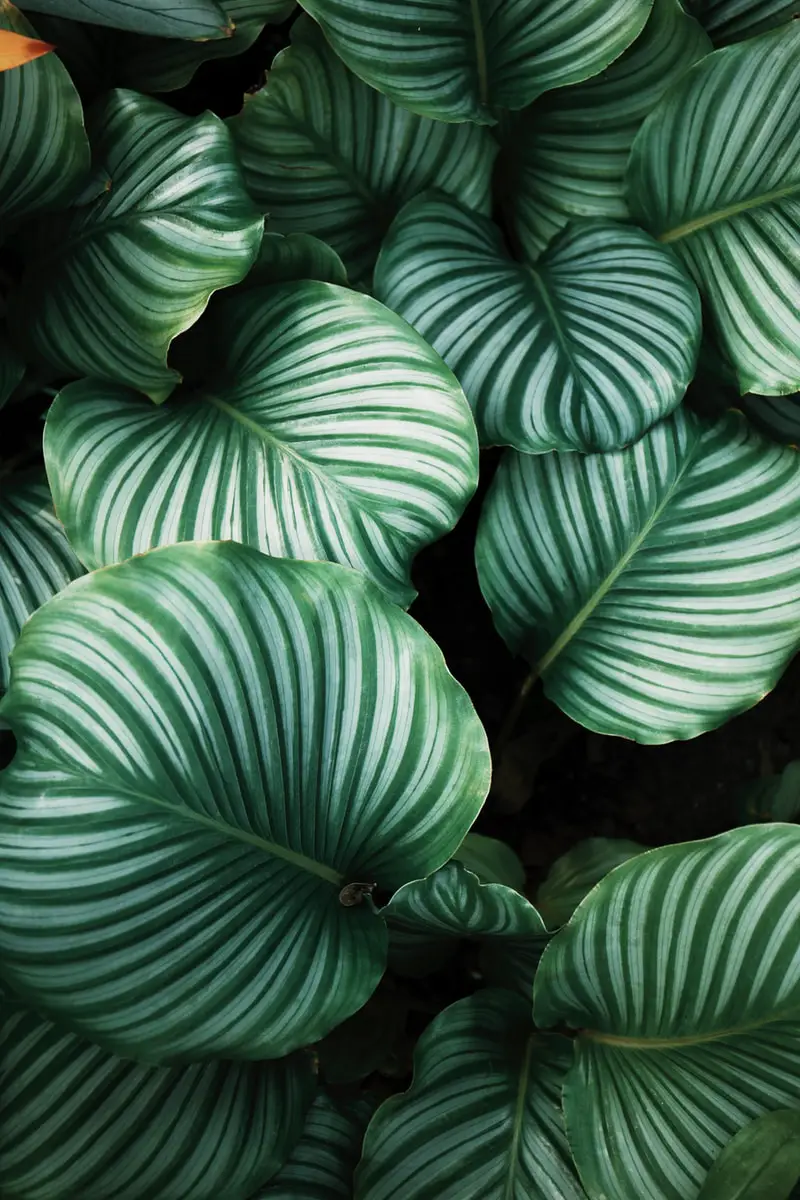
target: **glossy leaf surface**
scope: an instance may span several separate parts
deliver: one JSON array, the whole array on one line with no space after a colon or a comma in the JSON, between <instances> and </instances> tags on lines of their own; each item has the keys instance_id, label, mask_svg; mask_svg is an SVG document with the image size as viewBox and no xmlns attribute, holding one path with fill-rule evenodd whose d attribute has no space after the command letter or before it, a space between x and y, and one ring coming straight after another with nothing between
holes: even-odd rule
<instances>
[{"instance_id":1,"label":"glossy leaf surface","mask_svg":"<svg viewBox=\"0 0 800 1200\"><path fill-rule=\"evenodd\" d=\"M594 837L580 842L555 861L538 890L536 898L536 906L548 928L552 929L567 923L578 905L597 883L617 866L644 851L645 847L631 840Z\"/></svg>"},{"instance_id":2,"label":"glossy leaf surface","mask_svg":"<svg viewBox=\"0 0 800 1200\"><path fill-rule=\"evenodd\" d=\"M233 28L222 7L212 0L179 0L167 7L158 0L26 0L25 6L29 11L156 36L176 38L218 38L230 36Z\"/></svg>"},{"instance_id":3,"label":"glossy leaf surface","mask_svg":"<svg viewBox=\"0 0 800 1200\"><path fill-rule=\"evenodd\" d=\"M207 1057L264 1058L279 1056L319 1039L367 1001L385 967L386 928L362 890L373 883L389 889L434 870L452 854L475 818L488 788L489 759L485 736L467 696L448 673L440 653L419 627L360 575L331 565L276 560L234 543L187 544L153 552L79 580L28 622L14 650L11 686L0 709L17 738L18 754L0 778L0 835L6 848L0 891L0 957L5 975L22 997L117 1053L175 1062Z\"/></svg>"},{"instance_id":4,"label":"glossy leaf surface","mask_svg":"<svg viewBox=\"0 0 800 1200\"><path fill-rule=\"evenodd\" d=\"M787 1200L800 1176L800 1111L785 1109L765 1113L739 1131L714 1163L697 1200Z\"/></svg>"},{"instance_id":5,"label":"glossy leaf surface","mask_svg":"<svg viewBox=\"0 0 800 1200\"><path fill-rule=\"evenodd\" d=\"M757 703L773 686L800 643L800 466L797 454L765 440L734 412L709 425L682 411L654 428L632 448L602 457L506 455L485 503L475 549L480 583L498 630L511 648L525 655L543 680L546 694L575 720L596 731L653 743L696 736Z\"/></svg>"},{"instance_id":6,"label":"glossy leaf surface","mask_svg":"<svg viewBox=\"0 0 800 1200\"><path fill-rule=\"evenodd\" d=\"M353 1200L353 1174L361 1153L363 1135L374 1106L372 1100L366 1096L346 1106L337 1104L321 1091L309 1111L303 1133L287 1163L267 1187L257 1192L253 1200Z\"/></svg>"}]
</instances>

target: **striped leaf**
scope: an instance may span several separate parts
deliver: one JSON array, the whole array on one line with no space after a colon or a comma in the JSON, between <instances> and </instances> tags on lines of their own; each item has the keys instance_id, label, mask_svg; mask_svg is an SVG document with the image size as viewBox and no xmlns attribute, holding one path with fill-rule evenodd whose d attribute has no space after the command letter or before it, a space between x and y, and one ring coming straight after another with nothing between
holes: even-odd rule
<instances>
[{"instance_id":1,"label":"striped leaf","mask_svg":"<svg viewBox=\"0 0 800 1200\"><path fill-rule=\"evenodd\" d=\"M414 1079L409 1092L384 1102L368 1127L362 1160L356 1174L355 1200L580 1200L583 1194L570 1161L559 1103L561 1082L571 1056L567 1039L535 1033L531 1024L529 1002L511 993L490 989L453 1004L437 1017L418 1041L414 1061Z\"/></svg>"},{"instance_id":2,"label":"striped leaf","mask_svg":"<svg viewBox=\"0 0 800 1200\"><path fill-rule=\"evenodd\" d=\"M209 113L189 119L153 99L118 90L95 113L92 141L98 167L108 173L108 186L89 202L39 223L34 256L28 267L15 314L21 331L34 350L59 371L129 384L159 402L166 398L180 379L166 361L171 340L200 317L213 291L241 280L257 255L263 222L245 193L229 134L219 119Z\"/></svg>"},{"instance_id":3,"label":"striped leaf","mask_svg":"<svg viewBox=\"0 0 800 1200\"><path fill-rule=\"evenodd\" d=\"M337 566L272 559L233 543L188 544L143 555L75 582L28 621L13 653L11 685L0 710L17 737L17 755L0 778L0 837L5 859L0 885L0 958L5 976L25 1000L116 1053L171 1063L207 1057L268 1058L314 1042L364 1004L384 971L387 933L366 892L375 884L391 890L436 868L455 851L479 810L488 786L489 752L475 712L427 635L362 576Z\"/></svg>"},{"instance_id":4,"label":"striped leaf","mask_svg":"<svg viewBox=\"0 0 800 1200\"><path fill-rule=\"evenodd\" d=\"M90 150L84 127L82 105L67 71L55 55L49 54L16 69L0 73L0 211L4 223L3 232L7 235L11 220L43 209L55 207L69 199L90 166ZM9 2L0 7L0 30L31 38L37 33L21 13Z\"/></svg>"},{"instance_id":5,"label":"striped leaf","mask_svg":"<svg viewBox=\"0 0 800 1200\"><path fill-rule=\"evenodd\" d=\"M127 1062L29 1012L18 1010L0 1020L0 1187L4 1200L48 1200L66 1196L90 1200L152 1200L156 1197L174 1200L245 1200L280 1168L298 1139L316 1086L310 1056L301 1054L264 1064L217 1062L169 1068Z\"/></svg>"},{"instance_id":6,"label":"striped leaf","mask_svg":"<svg viewBox=\"0 0 800 1200\"><path fill-rule=\"evenodd\" d=\"M234 30L222 7L213 0L180 0L167 6L160 0L25 0L25 8L34 12L161 37L209 39L229 37Z\"/></svg>"},{"instance_id":7,"label":"striped leaf","mask_svg":"<svg viewBox=\"0 0 800 1200\"><path fill-rule=\"evenodd\" d=\"M359 77L411 111L444 121L494 123L493 108L521 109L549 89L572 84L598 74L633 42L645 24L653 0L584 0L566 5L558 0L420 0L303 0L303 7L319 22L334 49Z\"/></svg>"},{"instance_id":8,"label":"striped leaf","mask_svg":"<svg viewBox=\"0 0 800 1200\"><path fill-rule=\"evenodd\" d=\"M638 40L606 71L585 83L548 93L520 115L520 120L512 125L498 163L509 192L505 210L517 242L533 261L566 223L575 218L629 219L624 189L624 178L632 143L643 121L669 87L693 63L711 51L711 42L698 22L686 14L679 0L655 0L651 16Z\"/></svg>"},{"instance_id":9,"label":"striped leaf","mask_svg":"<svg viewBox=\"0 0 800 1200\"><path fill-rule=\"evenodd\" d=\"M614 449L635 440L678 405L694 373L700 340L700 304L697 291L676 260L641 230L609 223L569 226L534 266L517 264L507 256L499 230L488 220L442 197L427 195L409 204L395 221L384 244L375 274L375 295L414 326L441 355L459 379L472 406L482 444L507 444L529 454L554 449L588 451Z\"/></svg>"},{"instance_id":10,"label":"striped leaf","mask_svg":"<svg viewBox=\"0 0 800 1200\"><path fill-rule=\"evenodd\" d=\"M510 647L528 657L548 696L572 718L591 729L651 744L696 736L755 704L771 689L800 642L800 466L796 453L766 441L735 412L710 425L680 411L625 452L587 457L506 455L485 503L476 548L479 580L499 631Z\"/></svg>"},{"instance_id":11,"label":"striped leaf","mask_svg":"<svg viewBox=\"0 0 800 1200\"><path fill-rule=\"evenodd\" d=\"M229 122L241 160L249 193L269 214L271 230L312 233L330 244L342 258L354 282L368 285L383 236L402 204L432 186L483 212L489 212L491 172L497 146L486 130L468 127L451 131L439 123L412 115L360 81L336 57L313 22L303 18L293 26L291 47L276 56L265 89L246 99L242 113Z\"/></svg>"},{"instance_id":12,"label":"striped leaf","mask_svg":"<svg viewBox=\"0 0 800 1200\"><path fill-rule=\"evenodd\" d=\"M724 351L734 367L741 390L774 396L800 390L800 73L800 21L751 40L717 51L690 69L670 90L644 123L634 142L628 172L628 200L634 219L674 249L699 286Z\"/></svg>"},{"instance_id":13,"label":"striped leaf","mask_svg":"<svg viewBox=\"0 0 800 1200\"><path fill-rule=\"evenodd\" d=\"M800 1111L784 1109L765 1113L739 1131L717 1159L702 1187L698 1200L785 1200L796 1194L792 1190L800 1178Z\"/></svg>"},{"instance_id":14,"label":"striped leaf","mask_svg":"<svg viewBox=\"0 0 800 1200\"><path fill-rule=\"evenodd\" d=\"M49 490L43 473L0 476L0 694L8 687L9 675L8 657L25 622L36 609L84 571L68 543L62 527L56 519Z\"/></svg>"},{"instance_id":15,"label":"striped leaf","mask_svg":"<svg viewBox=\"0 0 800 1200\"><path fill-rule=\"evenodd\" d=\"M796 447L800 446L800 393L790 396L778 397L744 396L738 405L752 424L763 433L778 442Z\"/></svg>"},{"instance_id":16,"label":"striped leaf","mask_svg":"<svg viewBox=\"0 0 800 1200\"><path fill-rule=\"evenodd\" d=\"M563 1100L570 1147L591 1200L694 1200L714 1159L736 1132L766 1110L800 1107L800 899L796 884L800 861L800 829L791 825L750 826L709 840L666 847L638 856L605 877L543 954L534 989L534 1017L540 1028L565 1024L577 1030L574 1064L565 1080Z\"/></svg>"},{"instance_id":17,"label":"striped leaf","mask_svg":"<svg viewBox=\"0 0 800 1200\"><path fill-rule=\"evenodd\" d=\"M645 847L631 840L594 837L582 841L556 860L538 890L536 898L536 906L548 928L553 929L565 924L569 920L577 906L599 881L617 866L644 851Z\"/></svg>"},{"instance_id":18,"label":"striped leaf","mask_svg":"<svg viewBox=\"0 0 800 1200\"><path fill-rule=\"evenodd\" d=\"M198 389L182 391L160 408L126 389L86 381L69 385L52 405L45 432L47 466L58 512L81 559L92 567L114 563L150 547L184 540L214 538L239 540L276 556L337 561L368 573L394 600L407 606L415 596L409 571L415 553L454 525L477 484L477 445L471 414L454 378L430 348L401 321L370 298L324 283L294 282L224 299L198 330L217 358Z\"/></svg>"},{"instance_id":19,"label":"striped leaf","mask_svg":"<svg viewBox=\"0 0 800 1200\"><path fill-rule=\"evenodd\" d=\"M343 286L348 286L348 275L342 260L333 248L315 236L303 233L295 233L284 235L269 231L264 234L256 261L245 279L237 286L238 290L269 284L282 283L297 280L315 280Z\"/></svg>"},{"instance_id":20,"label":"striped leaf","mask_svg":"<svg viewBox=\"0 0 800 1200\"><path fill-rule=\"evenodd\" d=\"M363 1134L374 1108L373 1099L365 1096L346 1106L337 1105L325 1092L320 1092L309 1111L303 1133L287 1163L267 1187L256 1193L252 1200L353 1200L353 1174L360 1156Z\"/></svg>"},{"instance_id":21,"label":"striped leaf","mask_svg":"<svg viewBox=\"0 0 800 1200\"><path fill-rule=\"evenodd\" d=\"M719 46L753 37L785 23L798 15L798 0L689 0L688 7L706 28L715 44Z\"/></svg>"}]
</instances>

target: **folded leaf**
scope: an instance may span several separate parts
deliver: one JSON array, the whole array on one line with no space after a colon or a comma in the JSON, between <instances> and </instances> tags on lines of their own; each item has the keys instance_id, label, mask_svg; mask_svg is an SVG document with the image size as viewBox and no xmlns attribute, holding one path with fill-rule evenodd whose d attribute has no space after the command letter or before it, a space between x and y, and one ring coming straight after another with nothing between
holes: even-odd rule
<instances>
[{"instance_id":1,"label":"folded leaf","mask_svg":"<svg viewBox=\"0 0 800 1200\"><path fill-rule=\"evenodd\" d=\"M233 28L222 8L212 0L181 0L166 6L158 0L26 0L25 7L31 11L150 35L175 38L220 38L230 36Z\"/></svg>"},{"instance_id":2,"label":"folded leaf","mask_svg":"<svg viewBox=\"0 0 800 1200\"><path fill-rule=\"evenodd\" d=\"M309 1111L303 1133L287 1163L267 1187L258 1191L252 1200L353 1200L353 1174L360 1156L363 1134L374 1108L374 1100L366 1095L345 1106L337 1104L321 1091Z\"/></svg>"}]
</instances>

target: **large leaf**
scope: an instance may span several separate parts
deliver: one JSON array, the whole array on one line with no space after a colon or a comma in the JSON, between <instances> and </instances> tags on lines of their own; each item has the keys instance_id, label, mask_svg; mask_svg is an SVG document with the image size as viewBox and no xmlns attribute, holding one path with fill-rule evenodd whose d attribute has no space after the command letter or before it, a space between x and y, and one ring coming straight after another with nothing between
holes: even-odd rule
<instances>
[{"instance_id":1,"label":"large leaf","mask_svg":"<svg viewBox=\"0 0 800 1200\"><path fill-rule=\"evenodd\" d=\"M415 1052L414 1079L409 1091L382 1104L367 1130L362 1161L356 1173L355 1200L506 1200L524 1196L528 1200L579 1200L583 1195L569 1157L559 1103L561 1080L570 1060L569 1042L563 1038L536 1034L531 1025L529 1003L521 997L498 990L487 990L454 1004L437 1017L420 1038Z\"/></svg>"},{"instance_id":2,"label":"large leaf","mask_svg":"<svg viewBox=\"0 0 800 1200\"><path fill-rule=\"evenodd\" d=\"M360 1156L363 1134L374 1108L372 1097L364 1096L346 1106L337 1104L321 1091L309 1111L303 1133L286 1165L266 1188L257 1193L253 1200L353 1200L353 1174Z\"/></svg>"},{"instance_id":3,"label":"large leaf","mask_svg":"<svg viewBox=\"0 0 800 1200\"><path fill-rule=\"evenodd\" d=\"M127 1062L27 1011L6 1012L0 1022L0 1189L5 1200L51 1200L55 1197L79 1197L83 1200L153 1200L154 1196L180 1200L245 1200L280 1168L298 1139L316 1086L310 1056L299 1054L266 1064L217 1062L169 1068Z\"/></svg>"},{"instance_id":4,"label":"large leaf","mask_svg":"<svg viewBox=\"0 0 800 1200\"><path fill-rule=\"evenodd\" d=\"M717 1159L702 1187L698 1200L787 1200L800 1176L800 1111L784 1109L765 1113L739 1131Z\"/></svg>"},{"instance_id":5,"label":"large leaf","mask_svg":"<svg viewBox=\"0 0 800 1200\"><path fill-rule=\"evenodd\" d=\"M800 829L792 826L751 826L713 839L654 850L624 863L598 885L544 952L534 987L534 1018L540 1027L566 1024L576 1029L575 1062L565 1081L563 1102L571 1150L591 1200L694 1200L715 1157L736 1132L765 1110L800 1106L800 896L796 885L800 861Z\"/></svg>"},{"instance_id":6,"label":"large leaf","mask_svg":"<svg viewBox=\"0 0 800 1200\"><path fill-rule=\"evenodd\" d=\"M493 123L493 108L520 109L549 89L575 83L600 72L632 43L645 24L653 0L580 0L566 5L558 0L408 0L303 0L303 7L317 19L334 49L357 75L411 111L445 121Z\"/></svg>"},{"instance_id":7,"label":"large leaf","mask_svg":"<svg viewBox=\"0 0 800 1200\"><path fill-rule=\"evenodd\" d=\"M26 620L42 604L83 572L83 568L70 547L60 523L56 520L47 483L41 472L7 476L0 477L0 694L8 687L9 669L8 657Z\"/></svg>"},{"instance_id":8,"label":"large leaf","mask_svg":"<svg viewBox=\"0 0 800 1200\"><path fill-rule=\"evenodd\" d=\"M9 220L46 208L54 207L70 198L90 164L90 149L84 128L82 107L77 93L63 64L52 53L16 69L0 73L0 211L4 224L3 233L7 233ZM36 33L19 11L11 3L4 3L0 11L0 29L30 38Z\"/></svg>"},{"instance_id":9,"label":"large leaf","mask_svg":"<svg viewBox=\"0 0 800 1200\"><path fill-rule=\"evenodd\" d=\"M24 336L44 359L62 371L125 383L162 402L181 378L165 363L172 338L197 320L214 290L239 281L255 259L262 234L262 221L245 192L229 134L221 121L210 113L189 120L156 100L119 90L95 111L91 132L97 167L107 172L108 185L89 202L39 224L35 256L27 270L15 315Z\"/></svg>"},{"instance_id":10,"label":"large leaf","mask_svg":"<svg viewBox=\"0 0 800 1200\"><path fill-rule=\"evenodd\" d=\"M422 196L407 206L395 221L386 240L375 273L375 294L414 326L441 355L457 375L474 410L482 444L508 444L530 454L552 449L589 451L614 449L635 440L678 405L694 373L701 331L699 296L675 258L640 230L611 223L570 225L534 266L516 264L505 251L500 231L487 219L438 196Z\"/></svg>"},{"instance_id":11,"label":"large leaf","mask_svg":"<svg viewBox=\"0 0 800 1200\"><path fill-rule=\"evenodd\" d=\"M585 83L551 92L534 103L510 128L507 148L501 152L499 164L509 193L506 208L517 242L533 260L568 221L577 218L629 219L623 180L631 147L640 125L667 89L693 63L711 51L710 40L696 20L686 14L679 0L655 0L653 11L641 36L607 71Z\"/></svg>"},{"instance_id":12,"label":"large leaf","mask_svg":"<svg viewBox=\"0 0 800 1200\"><path fill-rule=\"evenodd\" d=\"M506 454L486 501L478 534L476 556L481 587L499 631L511 648L527 656L547 693L568 715L591 729L651 743L696 736L755 704L769 691L800 644L800 462L796 453L767 442L735 412L710 425L680 411L626 451L585 457Z\"/></svg>"},{"instance_id":13,"label":"large leaf","mask_svg":"<svg viewBox=\"0 0 800 1200\"><path fill-rule=\"evenodd\" d=\"M132 31L136 33L163 37L208 39L229 37L233 31L233 26L222 7L213 0L180 0L167 6L160 0L25 0L24 8L34 12Z\"/></svg>"},{"instance_id":14,"label":"large leaf","mask_svg":"<svg viewBox=\"0 0 800 1200\"><path fill-rule=\"evenodd\" d=\"M385 969L385 925L363 893L375 884L392 889L439 866L457 848L485 798L490 768L485 736L468 699L446 670L441 654L418 626L362 576L337 566L272 559L231 542L160 549L79 580L39 611L25 626L13 656L11 685L0 710L18 738L18 754L0 778L0 842L5 850L0 892L0 963L20 995L115 1052L169 1062L201 1057L269 1058L318 1040L365 1002Z\"/></svg>"},{"instance_id":15,"label":"large leaf","mask_svg":"<svg viewBox=\"0 0 800 1200\"><path fill-rule=\"evenodd\" d=\"M644 851L645 847L633 841L600 837L593 837L578 843L554 863L538 890L536 897L536 906L548 928L555 928L566 923L578 905L597 883L615 867Z\"/></svg>"},{"instance_id":16,"label":"large leaf","mask_svg":"<svg viewBox=\"0 0 800 1200\"><path fill-rule=\"evenodd\" d=\"M799 0L689 0L688 6L705 26L715 44L720 45L743 40L764 32L776 26L784 24L800 13Z\"/></svg>"},{"instance_id":17,"label":"large leaf","mask_svg":"<svg viewBox=\"0 0 800 1200\"><path fill-rule=\"evenodd\" d=\"M454 525L477 483L477 446L471 414L453 377L433 351L406 325L372 299L323 283L296 281L223 299L199 330L217 359L197 390L181 392L160 408L126 389L86 381L67 386L52 406L45 431L46 459L57 510L81 559L92 567L109 564L156 545L197 538L235 539L281 557L334 560L364 571L401 604L408 605L415 595L409 572L414 553Z\"/></svg>"},{"instance_id":18,"label":"large leaf","mask_svg":"<svg viewBox=\"0 0 800 1200\"><path fill-rule=\"evenodd\" d=\"M800 30L799 22L714 53L693 67L670 90L642 126L632 149L628 175L628 201L635 220L674 248L700 288L712 316L724 351L734 366L742 393L785 394L800 388Z\"/></svg>"},{"instance_id":19,"label":"large leaf","mask_svg":"<svg viewBox=\"0 0 800 1200\"><path fill-rule=\"evenodd\" d=\"M469 127L451 130L437 122L411 115L353 76L331 51L317 27L306 18L293 26L291 47L276 57L265 89L247 99L242 113L230 121L251 196L269 213L271 230L313 233L329 243L341 255L354 281L368 284L383 236L395 214L406 201L428 188L437 187L472 208L489 212L491 171L497 147L487 131Z\"/></svg>"}]
</instances>

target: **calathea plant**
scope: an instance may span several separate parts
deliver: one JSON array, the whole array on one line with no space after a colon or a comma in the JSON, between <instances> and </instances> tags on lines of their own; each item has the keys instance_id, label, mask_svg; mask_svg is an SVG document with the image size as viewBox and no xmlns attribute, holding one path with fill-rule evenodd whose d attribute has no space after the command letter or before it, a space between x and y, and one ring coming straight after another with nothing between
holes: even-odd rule
<instances>
[{"instance_id":1,"label":"calathea plant","mask_svg":"<svg viewBox=\"0 0 800 1200\"><path fill-rule=\"evenodd\" d=\"M590 804L574 773L583 746L599 761L638 745L648 773L664 770L659 745L710 735L770 693L800 647L800 23L780 0L369 0L239 1L39 0L0 11L0 1195L26 1200L783 1200L800 1179L800 938L796 720L778 749L758 725L759 764L725 777L713 820L693 822L703 771L686 771L661 803L663 826L614 816L624 770ZM491 759L523 795L509 805L490 792ZM534 777L554 730L549 785Z\"/></svg>"}]
</instances>

